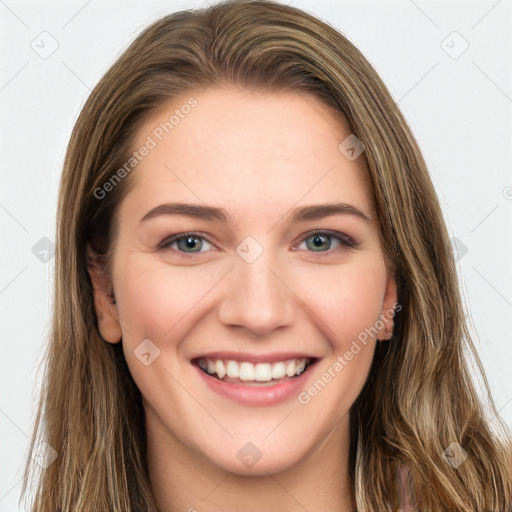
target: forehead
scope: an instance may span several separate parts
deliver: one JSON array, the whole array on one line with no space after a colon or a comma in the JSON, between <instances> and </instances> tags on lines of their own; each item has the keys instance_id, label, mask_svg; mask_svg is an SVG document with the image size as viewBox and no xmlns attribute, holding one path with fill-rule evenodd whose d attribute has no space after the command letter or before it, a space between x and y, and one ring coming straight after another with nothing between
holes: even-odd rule
<instances>
[{"instance_id":1,"label":"forehead","mask_svg":"<svg viewBox=\"0 0 512 512\"><path fill-rule=\"evenodd\" d=\"M339 150L339 145L350 133L349 127L341 114L313 96L296 93L251 91L237 88L213 88L181 95L161 105L143 124L135 139L134 150L147 146L151 148L133 170L134 187L130 192L132 199L147 205L173 200L215 203L240 212L257 204L260 210L272 214L300 202L343 201L369 206L365 184L365 169L363 156L351 161Z\"/></svg>"}]
</instances>

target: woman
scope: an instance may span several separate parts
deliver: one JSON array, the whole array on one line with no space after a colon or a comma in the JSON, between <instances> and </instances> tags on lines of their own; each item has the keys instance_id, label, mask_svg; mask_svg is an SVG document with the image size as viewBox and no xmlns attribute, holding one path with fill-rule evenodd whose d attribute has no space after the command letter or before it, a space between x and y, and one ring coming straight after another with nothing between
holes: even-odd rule
<instances>
[{"instance_id":1,"label":"woman","mask_svg":"<svg viewBox=\"0 0 512 512\"><path fill-rule=\"evenodd\" d=\"M31 449L46 449L33 510L200 511L304 510L373 512L379 510L510 511L512 499L511 442L499 418L492 429L476 393L463 351L468 348L482 370L466 327L448 235L426 166L410 130L382 81L361 53L335 29L296 8L264 1L231 1L207 9L171 14L149 26L116 62L93 91L76 124L67 153L59 195L54 316L45 379Z\"/></svg>"}]
</instances>

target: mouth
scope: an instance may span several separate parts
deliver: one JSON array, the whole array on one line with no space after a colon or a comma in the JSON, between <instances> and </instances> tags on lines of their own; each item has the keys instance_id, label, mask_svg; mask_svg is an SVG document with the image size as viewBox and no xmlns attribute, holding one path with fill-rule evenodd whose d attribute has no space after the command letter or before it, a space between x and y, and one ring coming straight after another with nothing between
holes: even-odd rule
<instances>
[{"instance_id":1,"label":"mouth","mask_svg":"<svg viewBox=\"0 0 512 512\"><path fill-rule=\"evenodd\" d=\"M219 381L232 384L236 384L244 386L274 386L284 382L296 379L310 369L318 360L318 358L308 357L285 359L278 361L253 363L248 361L216 358L200 357L192 360L192 364L196 366L205 374Z\"/></svg>"}]
</instances>

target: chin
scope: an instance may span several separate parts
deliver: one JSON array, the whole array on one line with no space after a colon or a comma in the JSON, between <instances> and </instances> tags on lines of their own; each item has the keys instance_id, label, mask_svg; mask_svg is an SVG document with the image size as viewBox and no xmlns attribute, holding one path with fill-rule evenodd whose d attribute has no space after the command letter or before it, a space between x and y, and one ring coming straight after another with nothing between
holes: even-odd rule
<instances>
[{"instance_id":1,"label":"chin","mask_svg":"<svg viewBox=\"0 0 512 512\"><path fill-rule=\"evenodd\" d=\"M292 436L287 438L288 442L281 440L268 440L263 435L259 438L253 435L252 441L241 441L236 439L230 439L223 449L219 451L219 445L215 446L209 453L202 452L210 461L221 469L240 476L263 476L283 472L297 466L303 460L307 457L312 448L304 445L304 437L300 436L295 443Z\"/></svg>"}]
</instances>

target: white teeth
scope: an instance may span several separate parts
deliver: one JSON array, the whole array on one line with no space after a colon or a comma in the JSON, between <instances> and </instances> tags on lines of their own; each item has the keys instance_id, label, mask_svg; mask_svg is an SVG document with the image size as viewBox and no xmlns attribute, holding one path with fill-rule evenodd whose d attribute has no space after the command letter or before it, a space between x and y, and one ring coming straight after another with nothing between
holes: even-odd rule
<instances>
[{"instance_id":1,"label":"white teeth","mask_svg":"<svg viewBox=\"0 0 512 512\"><path fill-rule=\"evenodd\" d=\"M297 366L296 364L296 373L300 375L305 369L306 364L306 360L302 360Z\"/></svg>"},{"instance_id":2,"label":"white teeth","mask_svg":"<svg viewBox=\"0 0 512 512\"><path fill-rule=\"evenodd\" d=\"M272 380L272 372L270 363L260 363L255 365L255 379L256 381L265 382Z\"/></svg>"},{"instance_id":3,"label":"white teeth","mask_svg":"<svg viewBox=\"0 0 512 512\"><path fill-rule=\"evenodd\" d=\"M238 378L239 376L239 365L234 361L227 361L226 372L229 378Z\"/></svg>"},{"instance_id":4,"label":"white teeth","mask_svg":"<svg viewBox=\"0 0 512 512\"><path fill-rule=\"evenodd\" d=\"M208 359L206 360L207 366L207 372L211 374L215 373L215 364L212 360Z\"/></svg>"},{"instance_id":5,"label":"white teeth","mask_svg":"<svg viewBox=\"0 0 512 512\"><path fill-rule=\"evenodd\" d=\"M248 362L243 362L240 364L239 373L239 378L242 380L246 381L251 380L255 380L255 368L253 364Z\"/></svg>"},{"instance_id":6,"label":"white teeth","mask_svg":"<svg viewBox=\"0 0 512 512\"><path fill-rule=\"evenodd\" d=\"M260 363L254 364L250 362L242 362L231 360L214 360L206 358L200 358L197 363L201 368L211 375L216 374L219 379L224 379L225 375L229 378L237 378L243 381L269 382L273 379L278 380L286 376L291 377L299 375L304 372L308 362L308 358L290 360L271 363Z\"/></svg>"},{"instance_id":7,"label":"white teeth","mask_svg":"<svg viewBox=\"0 0 512 512\"><path fill-rule=\"evenodd\" d=\"M285 376L286 374L286 366L284 362L278 362L272 366L272 378L275 379L279 379Z\"/></svg>"},{"instance_id":8,"label":"white teeth","mask_svg":"<svg viewBox=\"0 0 512 512\"><path fill-rule=\"evenodd\" d=\"M215 372L216 372L219 379L222 379L226 374L226 370L224 364L222 360L217 360L215 364Z\"/></svg>"},{"instance_id":9,"label":"white teeth","mask_svg":"<svg viewBox=\"0 0 512 512\"><path fill-rule=\"evenodd\" d=\"M288 377L292 377L295 373L296 369L296 366L294 361L290 361L286 366L286 374Z\"/></svg>"}]
</instances>

